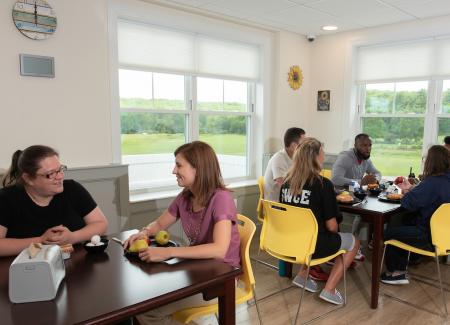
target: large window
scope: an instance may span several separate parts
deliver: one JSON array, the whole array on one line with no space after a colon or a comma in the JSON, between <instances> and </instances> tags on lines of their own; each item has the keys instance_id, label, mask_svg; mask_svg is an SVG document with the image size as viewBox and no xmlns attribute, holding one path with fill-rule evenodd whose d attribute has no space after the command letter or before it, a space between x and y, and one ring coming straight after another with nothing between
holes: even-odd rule
<instances>
[{"instance_id":1,"label":"large window","mask_svg":"<svg viewBox=\"0 0 450 325\"><path fill-rule=\"evenodd\" d=\"M417 174L421 173L422 164L422 158L430 144L442 144L445 136L450 135L450 80L442 81L423 81L376 83L368 83L361 86L362 96L361 109L361 130L371 136L373 143L371 159L383 175L408 175L410 167ZM438 89L435 95L429 93L428 89L432 87ZM440 93L442 100L438 101Z\"/></svg>"},{"instance_id":2,"label":"large window","mask_svg":"<svg viewBox=\"0 0 450 325\"><path fill-rule=\"evenodd\" d=\"M249 109L252 105L253 84L248 82L198 77L190 75L179 75L120 69L119 76L121 119L121 142L122 162L129 164L130 187L134 189L175 185L175 179L171 173L174 162L173 151L182 144L197 139L209 143L215 150L218 156L224 178L242 178L248 176L249 157L248 152L249 135L252 113ZM187 94L197 94L191 98Z\"/></svg>"},{"instance_id":3,"label":"large window","mask_svg":"<svg viewBox=\"0 0 450 325\"><path fill-rule=\"evenodd\" d=\"M424 81L412 82L365 84L365 100L364 111L362 115L362 131L370 135L373 141L372 160L377 168L385 175L407 175L411 166L413 171L419 172L422 154L424 127L424 118L427 106L427 96L428 82Z\"/></svg>"},{"instance_id":4,"label":"large window","mask_svg":"<svg viewBox=\"0 0 450 325\"><path fill-rule=\"evenodd\" d=\"M255 140L251 136L253 128L256 85L259 80L259 46L212 38L208 36L175 30L124 20L118 20L118 42L121 143L122 162L129 164L130 189L159 189L176 185L176 179L171 173L174 163L173 151L182 144L194 140L206 141L214 148L218 156L223 176L228 182L233 179L244 179L251 176L252 157L251 152Z\"/></svg>"},{"instance_id":5,"label":"large window","mask_svg":"<svg viewBox=\"0 0 450 325\"><path fill-rule=\"evenodd\" d=\"M450 79L442 76L450 76L450 65L446 59L450 52L450 38L441 38L363 47L358 49L356 78L359 85L359 100L358 104L359 120L359 130L369 134L373 141L371 158L376 166L383 174L388 176L401 175L406 176L411 166L416 175L421 173L421 162L431 144L442 144L444 137L450 133Z\"/></svg>"}]
</instances>

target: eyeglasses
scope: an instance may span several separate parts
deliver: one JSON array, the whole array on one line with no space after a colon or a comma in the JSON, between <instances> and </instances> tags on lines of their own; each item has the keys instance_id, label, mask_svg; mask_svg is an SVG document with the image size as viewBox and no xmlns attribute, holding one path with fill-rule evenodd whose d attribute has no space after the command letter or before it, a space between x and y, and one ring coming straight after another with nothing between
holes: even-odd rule
<instances>
[{"instance_id":1,"label":"eyeglasses","mask_svg":"<svg viewBox=\"0 0 450 325\"><path fill-rule=\"evenodd\" d=\"M65 173L63 172L67 171L67 166L65 165L61 165L58 170L53 171L43 174L36 173L38 174L36 175L42 176L48 179L55 179L58 174L61 173Z\"/></svg>"}]
</instances>

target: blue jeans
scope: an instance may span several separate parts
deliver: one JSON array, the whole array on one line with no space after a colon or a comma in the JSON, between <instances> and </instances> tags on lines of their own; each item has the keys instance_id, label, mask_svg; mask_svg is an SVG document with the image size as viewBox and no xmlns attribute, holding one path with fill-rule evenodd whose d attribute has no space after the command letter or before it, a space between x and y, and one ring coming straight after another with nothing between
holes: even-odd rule
<instances>
[{"instance_id":1,"label":"blue jeans","mask_svg":"<svg viewBox=\"0 0 450 325\"><path fill-rule=\"evenodd\" d=\"M430 251L434 250L427 230L415 225L402 225L394 227L388 227L384 234L384 239L386 240L395 239L412 246L422 249ZM405 271L408 263L408 251L389 245L386 249L385 261L386 267L389 272L400 271Z\"/></svg>"}]
</instances>

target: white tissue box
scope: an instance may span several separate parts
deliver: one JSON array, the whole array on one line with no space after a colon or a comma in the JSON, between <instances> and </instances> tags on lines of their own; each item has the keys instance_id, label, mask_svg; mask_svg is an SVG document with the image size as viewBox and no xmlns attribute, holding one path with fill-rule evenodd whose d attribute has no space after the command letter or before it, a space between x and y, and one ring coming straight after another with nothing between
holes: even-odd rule
<instances>
[{"instance_id":1,"label":"white tissue box","mask_svg":"<svg viewBox=\"0 0 450 325\"><path fill-rule=\"evenodd\" d=\"M24 249L15 259L12 263L9 270L9 297L12 303L20 303L42 301L50 300L55 298L59 286L62 280L65 276L65 267L59 246L55 245L42 245L40 252L33 258L29 257L28 249Z\"/></svg>"}]
</instances>

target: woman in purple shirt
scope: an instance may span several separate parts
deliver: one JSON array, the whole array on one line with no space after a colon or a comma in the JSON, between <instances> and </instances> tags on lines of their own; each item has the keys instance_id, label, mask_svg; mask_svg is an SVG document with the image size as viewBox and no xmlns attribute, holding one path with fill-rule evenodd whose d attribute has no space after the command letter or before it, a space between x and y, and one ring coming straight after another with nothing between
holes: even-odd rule
<instances>
[{"instance_id":1,"label":"woman in purple shirt","mask_svg":"<svg viewBox=\"0 0 450 325\"><path fill-rule=\"evenodd\" d=\"M155 221L151 223L140 232L130 237L125 243L125 249L138 238L146 238L155 234L159 231L166 229L178 220L181 220L182 227L189 240L190 245L186 247L172 247L166 248L150 247L139 254L141 260L148 262L162 261L173 257L198 259L211 258L221 259L225 262L237 267L240 266L239 246L240 242L236 221L236 208L231 193L224 186L217 158L212 148L204 142L195 141L181 146L175 151L175 166L173 170L179 186L184 188L163 214Z\"/></svg>"},{"instance_id":2,"label":"woman in purple shirt","mask_svg":"<svg viewBox=\"0 0 450 325\"><path fill-rule=\"evenodd\" d=\"M128 238L124 244L125 249L138 238L146 238L157 233L158 231L166 229L180 219L182 227L189 240L189 247L170 247L166 248L150 247L139 252L140 259L147 262L156 262L175 257L181 258L202 259L213 258L222 260L227 263L236 267L240 267L240 239L237 227L236 208L231 193L224 186L217 157L213 149L206 143L197 141L180 146L175 152L175 166L172 173L176 175L178 185L184 189L159 218L145 227L139 233ZM159 323L166 321L170 314L177 310L187 307L215 303L215 301L204 302L201 295L197 295L163 307L140 316L139 321L146 324Z\"/></svg>"}]
</instances>

